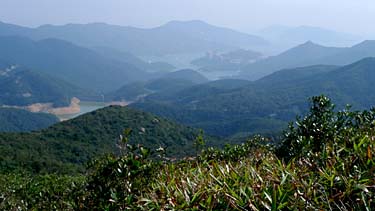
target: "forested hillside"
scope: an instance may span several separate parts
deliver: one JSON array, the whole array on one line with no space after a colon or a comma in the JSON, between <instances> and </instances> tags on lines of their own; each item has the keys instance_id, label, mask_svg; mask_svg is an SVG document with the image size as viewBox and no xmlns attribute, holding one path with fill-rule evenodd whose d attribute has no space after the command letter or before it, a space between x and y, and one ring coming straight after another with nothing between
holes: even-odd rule
<instances>
[{"instance_id":1,"label":"forested hillside","mask_svg":"<svg viewBox=\"0 0 375 211\"><path fill-rule=\"evenodd\" d=\"M223 150L212 148L204 149L198 157L171 162L162 157L158 160L149 159L149 150L139 145L128 145L126 133L121 142L123 147L120 156L110 155L93 161L84 174L74 176L66 175L53 175L2 174L0 178L0 209L11 210L18 208L36 210L96 210L123 210L127 209L134 210L196 210L314 210L318 209L327 210L372 210L375 197L373 189L375 182L372 172L375 162L373 155L375 151L373 143L375 114L374 110L353 112L347 109L339 112L334 112L334 106L328 98L321 96L313 98L309 112L286 130L279 145L272 145L267 138L256 137L241 145L228 146ZM203 147L204 140L199 137L197 142ZM41 165L41 170L47 167Z\"/></svg>"},{"instance_id":2,"label":"forested hillside","mask_svg":"<svg viewBox=\"0 0 375 211\"><path fill-rule=\"evenodd\" d=\"M155 79L152 79L148 81L131 83L123 86L115 91L107 93L105 96L106 101L126 101L130 102L137 101L141 99L150 94L156 93L160 93L164 95L170 95L189 87L206 82L209 82L207 78L195 71L190 69L185 69L167 73L165 73Z\"/></svg>"},{"instance_id":3,"label":"forested hillside","mask_svg":"<svg viewBox=\"0 0 375 211\"><path fill-rule=\"evenodd\" d=\"M42 113L32 113L24 110L18 109L4 108L0 108L0 132L16 132L33 131L38 130L49 127L53 124L57 123L59 121L57 117L53 115Z\"/></svg>"},{"instance_id":4,"label":"forested hillside","mask_svg":"<svg viewBox=\"0 0 375 211\"><path fill-rule=\"evenodd\" d=\"M285 127L286 123L297 116L304 114L307 110L305 99L311 96L322 94L326 94L337 102L338 107L342 108L348 103L359 109L369 108L373 106L374 98L372 82L375 78L374 72L375 62L374 58L368 58L343 67L327 66L314 66L280 71L262 79L237 88L225 89L210 86L210 83L199 86L188 88L169 96L151 95L142 102L137 103L132 106L193 126L205 129L207 133L226 136L234 135L238 133L248 132L253 133L277 131Z\"/></svg>"},{"instance_id":5,"label":"forested hillside","mask_svg":"<svg viewBox=\"0 0 375 211\"><path fill-rule=\"evenodd\" d=\"M165 148L167 156L178 158L195 154L194 140L200 134L199 130L180 125L165 119L146 113L125 107L111 106L81 116L75 119L56 124L44 130L28 133L0 133L1 159L0 168L1 172L14 171L19 170L36 173L74 173L81 172L84 168L87 162L97 157L102 156L107 153L119 153L119 139L124 130L130 129L128 136L131 144L137 145L139 144L150 149ZM207 144L213 146L223 145L223 142L218 139L208 138Z\"/></svg>"},{"instance_id":6,"label":"forested hillside","mask_svg":"<svg viewBox=\"0 0 375 211\"><path fill-rule=\"evenodd\" d=\"M44 103L51 104L52 107L57 107L68 106L70 103L72 98L75 97L86 99L95 99L97 94L94 92L83 89L64 81L50 76L46 74L30 70L24 67L20 67L16 65L10 65L0 69L0 105L15 106L26 106L38 103Z\"/></svg>"}]
</instances>

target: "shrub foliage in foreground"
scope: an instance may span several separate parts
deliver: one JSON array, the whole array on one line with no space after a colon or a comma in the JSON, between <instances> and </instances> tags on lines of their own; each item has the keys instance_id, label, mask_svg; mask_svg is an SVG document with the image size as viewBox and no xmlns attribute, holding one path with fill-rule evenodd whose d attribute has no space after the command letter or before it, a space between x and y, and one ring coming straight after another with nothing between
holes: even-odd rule
<instances>
[{"instance_id":1,"label":"shrub foliage in foreground","mask_svg":"<svg viewBox=\"0 0 375 211\"><path fill-rule=\"evenodd\" d=\"M141 146L134 147L126 144L126 136L123 143L123 156L118 157L110 156L93 162L85 179L70 178L71 182L60 183L67 187L61 190L56 182L65 178L50 177L53 182L45 186L40 196L36 194L39 190L29 189L39 181L19 180L14 176L10 183L1 182L0 210L13 207L13 210L42 209L54 205L49 209L80 210L354 210L371 210L375 205L374 149L375 130L375 110L359 112L353 112L348 109L335 113L333 104L324 96L312 98L312 104L310 112L307 116L290 125L280 145L276 147L268 144L267 139L260 137L256 137L244 144L235 146L228 146L223 150L209 148L203 151L198 157L175 162L166 161L161 152L161 159L157 161L148 159L149 151Z\"/></svg>"}]
</instances>

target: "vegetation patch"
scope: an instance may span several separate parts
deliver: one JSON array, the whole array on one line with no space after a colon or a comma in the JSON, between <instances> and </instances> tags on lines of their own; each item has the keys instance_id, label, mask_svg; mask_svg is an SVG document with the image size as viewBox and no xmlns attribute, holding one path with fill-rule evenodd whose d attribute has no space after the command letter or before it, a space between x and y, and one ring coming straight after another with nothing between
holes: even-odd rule
<instances>
[{"instance_id":1,"label":"vegetation patch","mask_svg":"<svg viewBox=\"0 0 375 211\"><path fill-rule=\"evenodd\" d=\"M6 174L1 177L0 209L7 210L371 210L375 205L375 186L374 169L375 109L367 111L352 111L348 108L335 113L334 107L328 98L322 96L313 98L310 113L289 126L280 145L270 144L268 139L258 136L241 145L228 145L225 149L205 148L198 156L171 162L167 157L163 148L157 149L158 159L150 157L150 150L140 145L129 145L130 130L125 131L120 143L121 155L109 155L93 161L84 174L77 176L58 176L54 175L34 176L21 176L17 174ZM204 140L201 133L194 142L197 150L204 146Z\"/></svg>"}]
</instances>

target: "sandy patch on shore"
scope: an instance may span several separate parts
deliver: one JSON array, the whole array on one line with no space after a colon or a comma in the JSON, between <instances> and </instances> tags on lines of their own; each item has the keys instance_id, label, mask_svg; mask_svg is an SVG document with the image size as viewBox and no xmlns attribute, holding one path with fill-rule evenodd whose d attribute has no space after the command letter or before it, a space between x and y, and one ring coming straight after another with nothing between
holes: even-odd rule
<instances>
[{"instance_id":1,"label":"sandy patch on shore","mask_svg":"<svg viewBox=\"0 0 375 211\"><path fill-rule=\"evenodd\" d=\"M69 106L65 107L54 108L52 103L39 103L33 104L26 106L2 106L4 107L15 108L27 110L34 113L39 112L49 113L51 114L58 115L75 114L80 112L80 104L79 106L80 101L78 98L74 97L73 97Z\"/></svg>"},{"instance_id":2,"label":"sandy patch on shore","mask_svg":"<svg viewBox=\"0 0 375 211\"><path fill-rule=\"evenodd\" d=\"M71 118L66 116L79 114L81 112L80 99L73 97L69 106L63 107L59 107L55 108L52 103L37 103L26 106L12 106L4 105L0 107L3 107L14 108L27 110L28 111L36 113L38 112L49 113L55 115L62 121L69 119ZM123 101L113 101L111 102L103 103L101 107L109 106L111 105L124 106L122 107L128 106L128 105L133 102Z\"/></svg>"},{"instance_id":3,"label":"sandy patch on shore","mask_svg":"<svg viewBox=\"0 0 375 211\"><path fill-rule=\"evenodd\" d=\"M68 107L52 108L48 109L48 111L46 112L56 115L62 115L71 114L75 114L80 112L80 104L79 106L80 100L78 98L74 97L73 97L69 106Z\"/></svg>"}]
</instances>

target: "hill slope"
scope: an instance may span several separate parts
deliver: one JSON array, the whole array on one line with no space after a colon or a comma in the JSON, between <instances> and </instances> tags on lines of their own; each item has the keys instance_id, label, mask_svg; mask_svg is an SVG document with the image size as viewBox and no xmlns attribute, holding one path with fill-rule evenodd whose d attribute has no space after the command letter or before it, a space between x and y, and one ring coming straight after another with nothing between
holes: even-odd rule
<instances>
[{"instance_id":1,"label":"hill slope","mask_svg":"<svg viewBox=\"0 0 375 211\"><path fill-rule=\"evenodd\" d=\"M191 69L184 69L172 72L171 72L162 76L162 78L167 79L182 79L193 82L193 83L198 84L206 82L208 82L208 79L201 74Z\"/></svg>"},{"instance_id":2,"label":"hill slope","mask_svg":"<svg viewBox=\"0 0 375 211\"><path fill-rule=\"evenodd\" d=\"M29 39L20 37L0 37L0 59L16 64L28 67L62 79L80 87L97 91L106 91L117 88L128 82L145 78L146 76L144 72L131 65L102 57L94 51L74 45L65 41L54 39L48 39L35 42Z\"/></svg>"},{"instance_id":3,"label":"hill slope","mask_svg":"<svg viewBox=\"0 0 375 211\"><path fill-rule=\"evenodd\" d=\"M284 52L276 56L273 56L246 66L242 68L240 75L252 80L256 80L279 70L289 68L293 68L312 65L320 64L319 59L334 55L340 52L342 48L327 47L316 44L309 41L303 44L299 45Z\"/></svg>"},{"instance_id":4,"label":"hill slope","mask_svg":"<svg viewBox=\"0 0 375 211\"><path fill-rule=\"evenodd\" d=\"M168 63L164 62L147 62L130 53L115 49L107 47L93 47L95 48L91 48L103 56L119 61L130 64L136 67L141 70L148 72L167 72L175 70L177 68L172 65Z\"/></svg>"},{"instance_id":5,"label":"hill slope","mask_svg":"<svg viewBox=\"0 0 375 211\"><path fill-rule=\"evenodd\" d=\"M0 105L17 106L25 106L37 103L51 103L53 107L60 107L69 105L72 97L79 97L77 98L95 96L95 93L84 90L66 82L49 76L45 74L32 71L25 68L11 65L4 68L0 68Z\"/></svg>"},{"instance_id":6,"label":"hill slope","mask_svg":"<svg viewBox=\"0 0 375 211\"><path fill-rule=\"evenodd\" d=\"M148 82L139 82L128 84L113 92L108 93L105 97L107 101L123 101L121 100L130 101L136 101L152 93L161 93L164 95L170 95L178 91L183 89L194 85L203 83L209 81L204 76L193 70L185 69L181 70L165 74L164 74L159 78L147 81Z\"/></svg>"},{"instance_id":7,"label":"hill slope","mask_svg":"<svg viewBox=\"0 0 375 211\"><path fill-rule=\"evenodd\" d=\"M119 135L123 133L123 130L129 128L133 130L129 138L131 144L141 144L155 150L161 146L166 148L167 155L177 157L181 157L194 154L193 141L199 133L198 130L180 125L165 119L143 112L126 107L111 106L81 116L75 119L59 123L51 127L38 132L26 133L4 133L0 134L0 142L1 158L0 169L5 170L14 170L22 167L23 168L33 172L69 172L71 173L83 168L83 164L88 161L105 153L118 152L117 143L118 145ZM211 141L209 144L220 144Z\"/></svg>"},{"instance_id":8,"label":"hill slope","mask_svg":"<svg viewBox=\"0 0 375 211\"><path fill-rule=\"evenodd\" d=\"M361 37L359 36L331 30L323 28L311 26L303 26L291 27L280 25L275 25L266 28L260 31L259 35L279 46L288 48L310 40L321 45L330 46L335 46L346 47L351 46L361 41Z\"/></svg>"},{"instance_id":9,"label":"hill slope","mask_svg":"<svg viewBox=\"0 0 375 211\"><path fill-rule=\"evenodd\" d=\"M307 110L306 99L312 96L323 94L330 96L342 108L346 103L350 103L357 109L369 108L375 105L375 96L371 85L374 77L375 58L368 58L344 67L326 66L315 66L303 68L284 70L244 86L227 90L217 89L207 86L194 87L180 91L167 99L151 95L144 102L132 105L151 112L174 119L180 122L205 129L209 133L217 135L231 135L243 132L259 133L259 125L266 126L260 132L264 132L267 127L280 130L289 121L297 115L303 114ZM268 125L263 123L268 121Z\"/></svg>"},{"instance_id":10,"label":"hill slope","mask_svg":"<svg viewBox=\"0 0 375 211\"><path fill-rule=\"evenodd\" d=\"M314 65L347 65L368 57L375 57L375 41L368 40L348 48L337 48L320 46L311 42L308 42L291 49L279 55L271 57L265 59L249 65L243 68L240 74L244 77L255 80L282 69L289 68L293 68Z\"/></svg>"},{"instance_id":11,"label":"hill slope","mask_svg":"<svg viewBox=\"0 0 375 211\"><path fill-rule=\"evenodd\" d=\"M58 118L52 115L47 114L43 113L32 113L24 110L7 108L0 108L0 132L14 132L29 131L33 131L45 128L54 124L58 122Z\"/></svg>"},{"instance_id":12,"label":"hill slope","mask_svg":"<svg viewBox=\"0 0 375 211\"><path fill-rule=\"evenodd\" d=\"M375 41L373 40L368 40L360 43L349 48L345 48L336 54L314 61L316 63L326 64L339 65L347 65L355 62L364 58L371 57L375 57Z\"/></svg>"}]
</instances>

